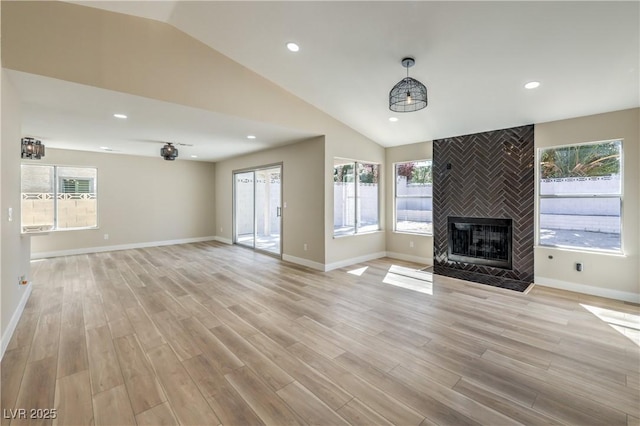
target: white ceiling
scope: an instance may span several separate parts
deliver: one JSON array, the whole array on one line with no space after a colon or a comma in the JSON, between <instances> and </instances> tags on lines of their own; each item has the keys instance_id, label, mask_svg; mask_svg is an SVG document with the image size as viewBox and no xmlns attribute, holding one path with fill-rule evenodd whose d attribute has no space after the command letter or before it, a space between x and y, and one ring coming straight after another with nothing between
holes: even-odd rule
<instances>
[{"instance_id":1,"label":"white ceiling","mask_svg":"<svg viewBox=\"0 0 640 426\"><path fill-rule=\"evenodd\" d=\"M309 138L312 134L175 104L16 71L8 70L10 77L20 93L23 103L23 134L43 140L47 147L101 152L105 151L132 155L159 156L161 147L167 142L192 145L188 146L178 146L180 159L193 159L199 161L215 161ZM128 116L126 120L115 118L113 113L122 113ZM256 139L247 139L252 134Z\"/></svg>"},{"instance_id":2,"label":"white ceiling","mask_svg":"<svg viewBox=\"0 0 640 426\"><path fill-rule=\"evenodd\" d=\"M640 106L640 2L534 2L331 1L251 2L239 1L89 1L76 3L167 22L288 90L385 147L483 131L561 119ZM97 134L114 147L129 147L133 139L190 141L209 149L202 157L213 160L309 136L214 114L96 89L79 87L77 99L53 98L44 101L31 87L30 76L19 76L20 85L28 98L24 127L38 134L82 139L95 146ZM406 73L399 60L410 55L417 60L409 75L423 82L429 90L429 106L415 113L397 114L388 110L388 92ZM145 119L140 127L135 120L127 120L127 128L116 131L88 112L99 113L102 104L119 100L126 99ZM242 137L260 130L269 135L262 144L248 144ZM287 41L296 41L302 49L296 55L285 50ZM537 90L524 90L523 84L534 79L542 83ZM87 89L97 91L96 99L80 94ZM42 90L61 84L41 80ZM400 119L394 124L387 119L393 115ZM88 109L86 98L96 103Z\"/></svg>"}]
</instances>

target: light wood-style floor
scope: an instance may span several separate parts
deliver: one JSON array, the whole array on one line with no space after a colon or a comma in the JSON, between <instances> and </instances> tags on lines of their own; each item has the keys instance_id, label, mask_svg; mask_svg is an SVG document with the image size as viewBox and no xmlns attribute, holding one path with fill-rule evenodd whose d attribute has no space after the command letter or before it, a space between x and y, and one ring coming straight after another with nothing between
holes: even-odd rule
<instances>
[{"instance_id":1,"label":"light wood-style floor","mask_svg":"<svg viewBox=\"0 0 640 426\"><path fill-rule=\"evenodd\" d=\"M521 424L638 425L640 414L640 351L638 335L640 309L635 305L538 287L526 294L435 276L432 282L408 277L407 269L419 266L386 258L327 273L315 272L240 247L209 243L183 245L65 257L33 262L33 292L1 364L3 425L38 423L37 419L7 419L14 409L56 409L57 419L40 422L66 425L188 424L199 425L301 424L496 425Z\"/></svg>"}]
</instances>

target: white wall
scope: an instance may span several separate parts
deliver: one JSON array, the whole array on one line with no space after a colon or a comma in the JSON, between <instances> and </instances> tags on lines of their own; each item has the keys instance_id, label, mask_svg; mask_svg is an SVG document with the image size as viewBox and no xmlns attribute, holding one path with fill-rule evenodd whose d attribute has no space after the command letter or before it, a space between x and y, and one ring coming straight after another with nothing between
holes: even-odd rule
<instances>
[{"instance_id":1,"label":"white wall","mask_svg":"<svg viewBox=\"0 0 640 426\"><path fill-rule=\"evenodd\" d=\"M215 234L215 163L181 160L165 161L160 156L156 158L47 148L46 155L41 160L25 161L25 163L97 167L98 215L98 229L55 231L44 235L32 237L32 258L54 255L102 250L163 242L184 241L212 238ZM103 239L108 233L108 240Z\"/></svg>"},{"instance_id":2,"label":"white wall","mask_svg":"<svg viewBox=\"0 0 640 426\"><path fill-rule=\"evenodd\" d=\"M432 150L433 152L432 142L425 142L394 147L386 149L385 181L387 182L386 193L386 198L387 202L385 206L386 216L386 251L389 256L407 260L414 261L429 265L433 265L433 235L427 235L403 233L394 231L394 163L429 159L433 159Z\"/></svg>"},{"instance_id":3,"label":"white wall","mask_svg":"<svg viewBox=\"0 0 640 426\"><path fill-rule=\"evenodd\" d=\"M1 235L0 266L1 270L0 293L0 325L1 339L0 355L3 354L15 327L31 290L31 285L23 286L18 285L19 277L24 276L30 281L30 269L29 258L30 242L29 237L22 237L20 231L20 168L21 110L18 94L5 70L1 70L1 139L0 143L1 179L0 215ZM9 222L8 213L9 208L13 210L13 220Z\"/></svg>"},{"instance_id":4,"label":"white wall","mask_svg":"<svg viewBox=\"0 0 640 426\"><path fill-rule=\"evenodd\" d=\"M544 247L535 247L535 283L591 294L637 302L640 302L640 199L637 188L640 181L640 108L626 110L546 123L535 124L535 138L536 148L544 148L561 145L617 139L623 139L623 155L624 191L622 216L623 224L622 242L624 255L617 255ZM575 262L583 262L584 272L576 272Z\"/></svg>"},{"instance_id":5,"label":"white wall","mask_svg":"<svg viewBox=\"0 0 640 426\"><path fill-rule=\"evenodd\" d=\"M282 211L282 241L283 259L303 264L318 269L323 269L325 261L323 204L324 200L323 173L324 137L319 137L298 143L243 156L216 163L216 235L225 242L232 242L233 208L233 171L279 163L283 165L282 182L283 200L287 206ZM307 250L303 249L307 243Z\"/></svg>"}]
</instances>

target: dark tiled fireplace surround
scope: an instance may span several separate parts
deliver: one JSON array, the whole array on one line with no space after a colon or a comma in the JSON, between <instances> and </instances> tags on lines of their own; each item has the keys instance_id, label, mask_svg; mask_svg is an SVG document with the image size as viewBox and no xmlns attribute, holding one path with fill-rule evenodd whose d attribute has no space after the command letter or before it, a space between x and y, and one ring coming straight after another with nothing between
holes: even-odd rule
<instances>
[{"instance_id":1,"label":"dark tiled fireplace surround","mask_svg":"<svg viewBox=\"0 0 640 426\"><path fill-rule=\"evenodd\" d=\"M533 280L534 206L534 125L519 127L451 138L435 140L433 149L434 169L433 173L434 233L434 273L520 291L524 291Z\"/></svg>"}]
</instances>

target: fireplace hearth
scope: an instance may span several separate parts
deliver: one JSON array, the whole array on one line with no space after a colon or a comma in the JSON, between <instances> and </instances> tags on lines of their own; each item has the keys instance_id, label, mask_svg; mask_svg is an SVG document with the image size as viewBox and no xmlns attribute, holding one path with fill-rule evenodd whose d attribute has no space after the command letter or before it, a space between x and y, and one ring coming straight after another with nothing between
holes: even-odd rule
<instances>
[{"instance_id":1,"label":"fireplace hearth","mask_svg":"<svg viewBox=\"0 0 640 426\"><path fill-rule=\"evenodd\" d=\"M454 217L448 217L448 260L460 262L508 269L512 269L512 220L500 218Z\"/></svg>"}]
</instances>

